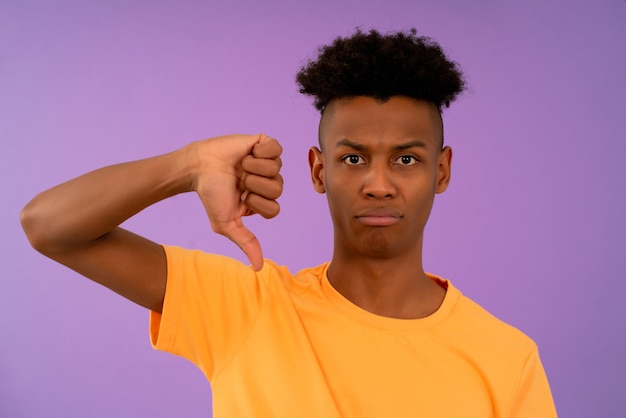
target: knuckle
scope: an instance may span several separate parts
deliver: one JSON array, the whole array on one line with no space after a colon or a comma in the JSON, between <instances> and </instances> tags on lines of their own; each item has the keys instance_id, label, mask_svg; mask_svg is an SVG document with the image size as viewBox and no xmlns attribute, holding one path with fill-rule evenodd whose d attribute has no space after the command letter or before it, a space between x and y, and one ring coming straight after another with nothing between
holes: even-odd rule
<instances>
[{"instance_id":1,"label":"knuckle","mask_svg":"<svg viewBox=\"0 0 626 418\"><path fill-rule=\"evenodd\" d=\"M277 191L277 196L276 196L277 198L281 196L283 192L283 187L282 183L278 186Z\"/></svg>"},{"instance_id":2,"label":"knuckle","mask_svg":"<svg viewBox=\"0 0 626 418\"><path fill-rule=\"evenodd\" d=\"M268 195L267 197L271 199L275 199L281 196L283 189L282 184L276 182L272 182L272 183L268 190Z\"/></svg>"},{"instance_id":3,"label":"knuckle","mask_svg":"<svg viewBox=\"0 0 626 418\"><path fill-rule=\"evenodd\" d=\"M280 207L277 201L271 201L267 206L266 210L263 212L262 216L266 219L270 219L275 217L279 214L280 210Z\"/></svg>"},{"instance_id":4,"label":"knuckle","mask_svg":"<svg viewBox=\"0 0 626 418\"><path fill-rule=\"evenodd\" d=\"M244 189L249 191L251 187L253 187L254 180L254 176L244 173L241 178L241 183Z\"/></svg>"},{"instance_id":5,"label":"knuckle","mask_svg":"<svg viewBox=\"0 0 626 418\"><path fill-rule=\"evenodd\" d=\"M266 176L272 178L278 176L280 172L281 167L280 164L273 164L269 166L267 172L266 171Z\"/></svg>"},{"instance_id":6,"label":"knuckle","mask_svg":"<svg viewBox=\"0 0 626 418\"><path fill-rule=\"evenodd\" d=\"M254 163L254 158L250 155L248 155L244 157L241 162L241 167L246 171L250 171Z\"/></svg>"}]
</instances>

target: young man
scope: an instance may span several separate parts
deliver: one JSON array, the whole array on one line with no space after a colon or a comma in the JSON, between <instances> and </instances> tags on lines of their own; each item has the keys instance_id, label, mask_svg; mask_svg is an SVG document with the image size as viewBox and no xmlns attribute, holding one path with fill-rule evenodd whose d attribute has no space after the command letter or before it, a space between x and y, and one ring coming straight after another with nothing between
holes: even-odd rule
<instances>
[{"instance_id":1,"label":"young man","mask_svg":"<svg viewBox=\"0 0 626 418\"><path fill-rule=\"evenodd\" d=\"M155 347L188 358L203 371L213 387L215 416L270 417L555 417L556 413L535 343L519 331L498 320L467 298L447 280L425 273L422 267L423 232L436 194L445 191L450 180L451 149L443 144L442 110L464 89L461 73L434 43L411 32L386 35L356 32L351 38L337 39L296 76L303 93L313 95L320 114L319 145L308 152L314 190L326 194L334 227L334 249L331 262L293 274L270 260L263 260L259 243L240 218L255 213L268 218L278 214L282 184L279 142L264 135L231 135L193 143L170 154L100 169L43 192L24 208L21 221L33 246L46 255L151 310L150 336ZM245 252L253 268L226 257L174 247L163 247L117 226L154 202L191 190L198 194L208 214L213 230L230 238Z\"/></svg>"}]
</instances>

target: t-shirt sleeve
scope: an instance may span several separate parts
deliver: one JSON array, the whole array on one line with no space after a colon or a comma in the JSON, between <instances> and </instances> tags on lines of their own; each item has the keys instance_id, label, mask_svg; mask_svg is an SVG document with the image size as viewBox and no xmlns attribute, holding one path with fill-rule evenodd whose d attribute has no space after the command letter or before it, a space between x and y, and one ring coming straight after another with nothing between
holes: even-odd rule
<instances>
[{"instance_id":1,"label":"t-shirt sleeve","mask_svg":"<svg viewBox=\"0 0 626 418\"><path fill-rule=\"evenodd\" d=\"M150 336L153 347L186 358L202 370L209 380L227 363L245 339L266 299L266 293L263 282L264 271L268 269L267 262L263 271L257 273L243 263L226 257L182 248L165 246L167 261L167 283L162 313L150 312Z\"/></svg>"},{"instance_id":2,"label":"t-shirt sleeve","mask_svg":"<svg viewBox=\"0 0 626 418\"><path fill-rule=\"evenodd\" d=\"M528 417L539 418L552 418L557 417L557 414L548 381L536 347L529 356L523 369L513 407L511 416L515 418L524 418Z\"/></svg>"}]
</instances>

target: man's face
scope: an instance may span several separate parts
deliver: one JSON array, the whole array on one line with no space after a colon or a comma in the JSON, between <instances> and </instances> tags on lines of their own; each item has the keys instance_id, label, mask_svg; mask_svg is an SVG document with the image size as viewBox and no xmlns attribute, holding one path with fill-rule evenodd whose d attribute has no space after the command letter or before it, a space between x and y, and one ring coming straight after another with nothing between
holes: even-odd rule
<instances>
[{"instance_id":1,"label":"man's face","mask_svg":"<svg viewBox=\"0 0 626 418\"><path fill-rule=\"evenodd\" d=\"M332 101L326 108L320 124L320 142L322 150L313 147L308 154L314 188L321 193L326 192L335 233L335 250L347 256L358 255L377 258L385 258L400 255L421 255L423 231L431 210L435 194L446 190L450 176L451 151L448 147L442 148L442 128L440 116L435 106L429 103L396 95L384 103L369 97L344 98Z\"/></svg>"}]
</instances>

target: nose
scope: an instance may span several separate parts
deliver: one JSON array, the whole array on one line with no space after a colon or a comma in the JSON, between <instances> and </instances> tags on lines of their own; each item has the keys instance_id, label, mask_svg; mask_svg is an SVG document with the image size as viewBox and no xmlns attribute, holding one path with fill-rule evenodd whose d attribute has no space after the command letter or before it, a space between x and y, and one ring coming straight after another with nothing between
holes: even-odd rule
<instances>
[{"instance_id":1,"label":"nose","mask_svg":"<svg viewBox=\"0 0 626 418\"><path fill-rule=\"evenodd\" d=\"M363 194L370 198L374 198L378 199L383 198L390 198L394 196L396 191L391 176L391 169L386 163L379 163L377 164L371 164L368 168L367 172L365 175L363 187Z\"/></svg>"}]
</instances>

